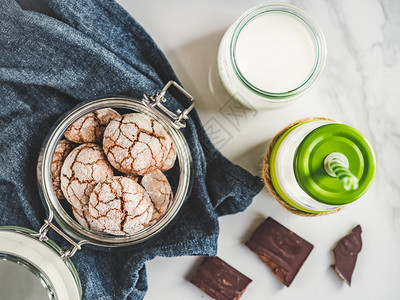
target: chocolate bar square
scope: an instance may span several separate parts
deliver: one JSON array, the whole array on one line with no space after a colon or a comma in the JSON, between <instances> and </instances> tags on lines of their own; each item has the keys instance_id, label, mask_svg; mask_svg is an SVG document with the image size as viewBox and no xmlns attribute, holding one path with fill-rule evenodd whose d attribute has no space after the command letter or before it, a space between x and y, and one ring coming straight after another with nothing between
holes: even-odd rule
<instances>
[{"instance_id":1,"label":"chocolate bar square","mask_svg":"<svg viewBox=\"0 0 400 300\"><path fill-rule=\"evenodd\" d=\"M358 225L352 229L351 233L347 235L340 240L335 247L333 251L334 252L335 264L331 266L341 279L344 280L350 287L351 283L352 275L354 270L358 255L362 248L362 243L361 234L362 230L360 225Z\"/></svg>"},{"instance_id":2,"label":"chocolate bar square","mask_svg":"<svg viewBox=\"0 0 400 300\"><path fill-rule=\"evenodd\" d=\"M285 285L289 287L313 248L313 245L305 240L270 217L268 217L253 233L251 237L246 244L250 249L258 255L261 259L271 270L278 279Z\"/></svg>"},{"instance_id":3,"label":"chocolate bar square","mask_svg":"<svg viewBox=\"0 0 400 300\"><path fill-rule=\"evenodd\" d=\"M189 281L202 290L212 298L218 300L228 300L239 299L249 284L252 280L247 277L224 261L217 257L207 257L197 269Z\"/></svg>"}]
</instances>

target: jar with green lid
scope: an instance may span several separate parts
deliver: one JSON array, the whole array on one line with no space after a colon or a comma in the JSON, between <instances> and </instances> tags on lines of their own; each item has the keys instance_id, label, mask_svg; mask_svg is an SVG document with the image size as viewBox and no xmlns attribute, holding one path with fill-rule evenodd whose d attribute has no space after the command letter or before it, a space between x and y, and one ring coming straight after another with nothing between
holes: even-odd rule
<instances>
[{"instance_id":1,"label":"jar with green lid","mask_svg":"<svg viewBox=\"0 0 400 300\"><path fill-rule=\"evenodd\" d=\"M375 176L376 164L376 158L372 146L362 133L347 125L337 123L332 120L320 118L314 118L296 122L281 131L272 141L265 157L264 177L268 187L275 197L286 207L293 212L305 215L315 215L333 212L358 199L369 189Z\"/></svg>"}]
</instances>

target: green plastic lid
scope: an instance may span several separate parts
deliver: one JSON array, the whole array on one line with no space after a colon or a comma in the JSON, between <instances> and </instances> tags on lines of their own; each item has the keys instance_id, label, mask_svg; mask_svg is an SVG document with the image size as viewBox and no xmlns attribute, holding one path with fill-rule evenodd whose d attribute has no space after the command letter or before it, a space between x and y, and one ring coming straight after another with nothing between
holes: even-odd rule
<instances>
[{"instance_id":1,"label":"green plastic lid","mask_svg":"<svg viewBox=\"0 0 400 300\"><path fill-rule=\"evenodd\" d=\"M294 162L294 169L297 181L301 188L314 199L326 204L337 205L343 205L354 201L362 196L368 189L372 183L375 174L376 166L376 159L373 149L367 139L357 130L349 126L341 124L326 124L312 131L303 139L296 152ZM348 171L358 179L358 187L350 190L346 189L341 179L328 174L326 166L324 166L325 160L332 153L344 156L348 162Z\"/></svg>"}]
</instances>

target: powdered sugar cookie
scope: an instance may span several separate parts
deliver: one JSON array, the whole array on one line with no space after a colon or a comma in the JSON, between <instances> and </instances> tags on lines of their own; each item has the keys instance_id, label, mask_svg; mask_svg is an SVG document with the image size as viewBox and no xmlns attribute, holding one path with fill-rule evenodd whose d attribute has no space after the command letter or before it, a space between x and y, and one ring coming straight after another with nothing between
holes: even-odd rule
<instances>
[{"instance_id":1,"label":"powdered sugar cookie","mask_svg":"<svg viewBox=\"0 0 400 300\"><path fill-rule=\"evenodd\" d=\"M170 169L174 166L176 159L176 152L175 147L171 138L169 137L167 138L171 139L171 147L166 159L164 163L161 168L162 171L166 171Z\"/></svg>"},{"instance_id":2,"label":"powdered sugar cookie","mask_svg":"<svg viewBox=\"0 0 400 300\"><path fill-rule=\"evenodd\" d=\"M113 177L114 173L104 154L102 149L99 145L91 143L83 144L71 151L65 160L61 170L61 188L64 195L70 204L75 207L75 210L82 211L87 204L91 193L95 185L99 182L109 178Z\"/></svg>"},{"instance_id":3,"label":"powdered sugar cookie","mask_svg":"<svg viewBox=\"0 0 400 300\"><path fill-rule=\"evenodd\" d=\"M75 218L84 228L90 230L90 226L89 221L91 218L88 207L88 205L84 207L83 210L79 210L72 206L72 211Z\"/></svg>"},{"instance_id":4,"label":"powdered sugar cookie","mask_svg":"<svg viewBox=\"0 0 400 300\"><path fill-rule=\"evenodd\" d=\"M61 172L61 169L64 161L67 156L73 148L73 143L67 140L60 140L57 145L54 153L51 168L52 181L54 190L56 195L58 199L65 199L65 196L64 196L60 186L61 184L60 176Z\"/></svg>"},{"instance_id":5,"label":"powdered sugar cookie","mask_svg":"<svg viewBox=\"0 0 400 300\"><path fill-rule=\"evenodd\" d=\"M112 120L107 127L104 133L103 144L103 148L111 165L122 173L141 176L160 168L164 165L172 146L172 140L160 123L156 122L155 120L144 114L138 113L132 113L123 115Z\"/></svg>"},{"instance_id":6,"label":"powdered sugar cookie","mask_svg":"<svg viewBox=\"0 0 400 300\"><path fill-rule=\"evenodd\" d=\"M118 175L99 183L94 189L90 197L89 204L89 210L91 217L89 223L91 230L99 231L116 235L127 235L132 234L148 226L153 214L153 207L146 191L140 185L130 178L119 176Z\"/></svg>"},{"instance_id":7,"label":"powdered sugar cookie","mask_svg":"<svg viewBox=\"0 0 400 300\"><path fill-rule=\"evenodd\" d=\"M64 134L66 138L70 141L77 143L101 143L103 136L104 130L111 120L121 115L114 110L110 108L105 108L89 113L76 121L75 123L70 126Z\"/></svg>"},{"instance_id":8,"label":"powdered sugar cookie","mask_svg":"<svg viewBox=\"0 0 400 300\"><path fill-rule=\"evenodd\" d=\"M123 176L131 179L138 183L141 177L133 175L123 175ZM116 176L118 176L117 174Z\"/></svg>"},{"instance_id":9,"label":"powdered sugar cookie","mask_svg":"<svg viewBox=\"0 0 400 300\"><path fill-rule=\"evenodd\" d=\"M154 206L153 221L157 220L159 218L166 212L173 197L170 184L164 174L159 170L154 171L154 172L144 175L141 181L141 184L149 195L150 198Z\"/></svg>"}]
</instances>

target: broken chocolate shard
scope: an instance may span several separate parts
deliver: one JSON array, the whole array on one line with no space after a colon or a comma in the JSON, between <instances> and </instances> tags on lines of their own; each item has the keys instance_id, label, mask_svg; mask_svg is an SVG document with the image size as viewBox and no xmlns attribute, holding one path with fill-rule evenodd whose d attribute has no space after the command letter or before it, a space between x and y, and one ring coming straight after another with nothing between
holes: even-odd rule
<instances>
[{"instance_id":1,"label":"broken chocolate shard","mask_svg":"<svg viewBox=\"0 0 400 300\"><path fill-rule=\"evenodd\" d=\"M351 283L352 275L354 270L358 254L362 250L362 245L361 234L362 230L360 225L358 225L352 229L351 233L346 236L339 241L333 251L334 252L335 264L331 266L333 270L337 273L342 280L344 280L350 287Z\"/></svg>"},{"instance_id":2,"label":"broken chocolate shard","mask_svg":"<svg viewBox=\"0 0 400 300\"><path fill-rule=\"evenodd\" d=\"M217 257L206 257L197 269L190 280L191 284L192 283L211 297L217 300L238 300L252 280L247 277L224 261Z\"/></svg>"},{"instance_id":3,"label":"broken chocolate shard","mask_svg":"<svg viewBox=\"0 0 400 300\"><path fill-rule=\"evenodd\" d=\"M246 244L250 249L258 255L261 259L271 270L278 279L285 285L289 287L313 248L313 245L308 242L270 217L268 217L254 232L249 240Z\"/></svg>"}]
</instances>

